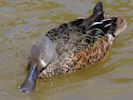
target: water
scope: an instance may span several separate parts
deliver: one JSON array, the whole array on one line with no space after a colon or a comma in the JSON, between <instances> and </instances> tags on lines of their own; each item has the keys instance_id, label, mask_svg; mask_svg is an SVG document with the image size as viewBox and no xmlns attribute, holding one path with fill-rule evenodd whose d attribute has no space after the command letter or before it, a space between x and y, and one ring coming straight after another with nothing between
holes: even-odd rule
<instances>
[{"instance_id":1,"label":"water","mask_svg":"<svg viewBox=\"0 0 133 100\"><path fill-rule=\"evenodd\" d=\"M27 73L26 68L27 63L28 59L28 54L31 47L34 42L40 37L44 35L50 29L56 27L60 24L74 19L80 17L87 17L92 11L93 6L97 3L93 0L31 0L0 0L0 81L0 100L61 100L126 100L124 99L132 100L133 96L133 66L132 68L133 62L133 32L132 34L133 28L133 1L131 0L102 0L105 8L105 13L109 15L125 16L125 17L128 22L128 26L125 31L121 33L114 43L108 55L105 60L96 65L92 68L83 70L69 75L65 75L60 77L56 77L51 79L47 79L43 80L39 79L37 82L36 88L34 92L28 94L24 94L19 92L18 88L24 79Z\"/></svg>"}]
</instances>

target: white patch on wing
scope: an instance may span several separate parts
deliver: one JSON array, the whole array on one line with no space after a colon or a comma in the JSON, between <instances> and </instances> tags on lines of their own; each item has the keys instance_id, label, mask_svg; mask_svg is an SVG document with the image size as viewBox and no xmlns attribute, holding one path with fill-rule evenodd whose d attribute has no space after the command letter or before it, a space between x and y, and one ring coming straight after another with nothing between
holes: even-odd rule
<instances>
[{"instance_id":1,"label":"white patch on wing","mask_svg":"<svg viewBox=\"0 0 133 100\"><path fill-rule=\"evenodd\" d=\"M103 22L94 22L94 24L93 22L91 26L96 25L103 24Z\"/></svg>"},{"instance_id":2,"label":"white patch on wing","mask_svg":"<svg viewBox=\"0 0 133 100\"><path fill-rule=\"evenodd\" d=\"M47 66L47 62L46 64L41 58L40 61L44 68L45 67Z\"/></svg>"},{"instance_id":3,"label":"white patch on wing","mask_svg":"<svg viewBox=\"0 0 133 100\"><path fill-rule=\"evenodd\" d=\"M112 44L114 39L112 35L111 34L107 34L108 36L108 41L111 45Z\"/></svg>"},{"instance_id":4,"label":"white patch on wing","mask_svg":"<svg viewBox=\"0 0 133 100\"><path fill-rule=\"evenodd\" d=\"M113 20L111 19L106 19L102 20L102 22L111 21Z\"/></svg>"},{"instance_id":5,"label":"white patch on wing","mask_svg":"<svg viewBox=\"0 0 133 100\"><path fill-rule=\"evenodd\" d=\"M109 26L111 26L111 23L106 25L103 27L105 28Z\"/></svg>"}]
</instances>

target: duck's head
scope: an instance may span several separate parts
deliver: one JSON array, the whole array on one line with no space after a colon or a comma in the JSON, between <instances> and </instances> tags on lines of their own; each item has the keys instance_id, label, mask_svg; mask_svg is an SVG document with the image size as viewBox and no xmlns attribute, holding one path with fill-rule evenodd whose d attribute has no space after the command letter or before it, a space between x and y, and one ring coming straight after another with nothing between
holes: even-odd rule
<instances>
[{"instance_id":1,"label":"duck's head","mask_svg":"<svg viewBox=\"0 0 133 100\"><path fill-rule=\"evenodd\" d=\"M27 93L32 91L35 87L37 78L40 72L45 69L48 65L49 64L54 60L56 52L54 43L47 37L46 36L44 37L39 40L32 46L29 58L28 69L28 74L23 83L20 87L20 91Z\"/></svg>"}]
</instances>

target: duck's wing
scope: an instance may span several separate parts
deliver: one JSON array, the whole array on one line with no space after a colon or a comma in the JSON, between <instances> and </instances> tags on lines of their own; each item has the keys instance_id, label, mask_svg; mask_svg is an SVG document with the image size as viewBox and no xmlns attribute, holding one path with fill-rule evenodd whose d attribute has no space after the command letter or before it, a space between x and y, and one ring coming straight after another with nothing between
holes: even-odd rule
<instances>
[{"instance_id":1,"label":"duck's wing","mask_svg":"<svg viewBox=\"0 0 133 100\"><path fill-rule=\"evenodd\" d=\"M86 21L83 20L81 24L80 25L81 29L84 28L84 32L71 32L75 34L70 34L74 38L71 38L66 46L68 45L67 49L69 51L65 53L64 52L66 58L64 58L65 64L65 66L71 66L67 68L68 70L66 71L70 72L75 69L81 69L84 67L89 66L95 63L104 58L108 51L110 46L117 35L125 29L127 25L127 23L124 18L116 16L117 17L105 17L104 18L103 13L99 12L97 15L93 16L93 21L90 21L88 17L88 19L85 19ZM97 12L95 11L94 11L95 13ZM90 19L92 17L91 15Z\"/></svg>"},{"instance_id":2,"label":"duck's wing","mask_svg":"<svg viewBox=\"0 0 133 100\"><path fill-rule=\"evenodd\" d=\"M63 52L64 50L68 48L68 46L71 42L80 43L79 41L83 41L82 38L90 42L88 42L87 46L95 43L96 40L100 37L100 38L106 36L108 34L109 34L114 37L123 30L126 29L123 27L126 27L126 22L123 18L119 17L104 17L104 13L102 3L100 2L98 2L94 8L93 13L91 16L85 19L79 18L81 19L77 19L68 23L61 24L58 28L52 29L46 34L56 45L56 50L58 54L64 53ZM91 42L92 40L94 42ZM82 46L84 45L82 44L81 44ZM88 37L90 38L87 38ZM76 41L73 41L74 40Z\"/></svg>"},{"instance_id":3,"label":"duck's wing","mask_svg":"<svg viewBox=\"0 0 133 100\"><path fill-rule=\"evenodd\" d=\"M71 34L72 37L71 37L67 43L64 48L65 48L63 52L56 60L51 66L55 68L59 67L57 68L63 68L63 70L66 71L62 73L69 72L70 72L81 69L87 66L89 66L97 62L103 58L106 54L109 48L110 44L108 41L108 36L104 35L103 37L104 32L100 29L99 28L95 28L91 30L90 29L87 33L89 34L83 34L77 31L75 31L71 32L76 34ZM56 65L56 67L53 66Z\"/></svg>"},{"instance_id":4,"label":"duck's wing","mask_svg":"<svg viewBox=\"0 0 133 100\"><path fill-rule=\"evenodd\" d=\"M48 32L47 32L46 36L48 36L56 45L58 54L61 54L64 50L67 47L65 47L69 40L71 39L73 34L78 33L83 33L87 31L89 26L93 23L97 21L103 20L104 19L103 14L102 4L100 1L95 7L93 11L93 14L89 17L85 19L82 18L78 19L75 20L67 23L61 24L58 28L52 29Z\"/></svg>"},{"instance_id":5,"label":"duck's wing","mask_svg":"<svg viewBox=\"0 0 133 100\"><path fill-rule=\"evenodd\" d=\"M89 66L93 64L94 64L100 60L104 58L108 51L112 43L116 36L126 28L127 24L126 20L124 18L120 17L106 17L106 18L99 22L95 22L90 25L90 27L88 27L88 31L86 28L85 34L83 34L76 39L78 40L73 41L74 39L72 41L74 42L69 43L70 49L69 48L70 55L72 51L73 53L74 54L70 56L66 56L67 58L65 59L71 59L73 60L68 60L67 66L72 66L73 64L73 67L68 70L70 71L74 69L81 69L85 67L85 66ZM65 53L68 54L69 54L69 53Z\"/></svg>"},{"instance_id":6,"label":"duck's wing","mask_svg":"<svg viewBox=\"0 0 133 100\"><path fill-rule=\"evenodd\" d=\"M103 7L101 2L98 2L94 8L93 11L92 15L87 18L83 19L85 18L80 18L70 22L66 24L63 24L59 27L63 28L67 28L71 30L77 30L84 34L93 23L102 21L103 19L104 21L104 14Z\"/></svg>"}]
</instances>

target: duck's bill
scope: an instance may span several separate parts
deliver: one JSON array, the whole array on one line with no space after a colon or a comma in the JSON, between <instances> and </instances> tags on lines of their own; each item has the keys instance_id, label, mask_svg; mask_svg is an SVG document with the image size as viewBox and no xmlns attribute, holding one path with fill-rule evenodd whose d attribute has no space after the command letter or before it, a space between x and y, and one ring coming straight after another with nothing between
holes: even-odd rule
<instances>
[{"instance_id":1,"label":"duck's bill","mask_svg":"<svg viewBox=\"0 0 133 100\"><path fill-rule=\"evenodd\" d=\"M20 87L20 91L24 93L28 93L34 90L36 83L37 78L38 76L38 72L35 65L31 66L28 74L23 83Z\"/></svg>"}]
</instances>

